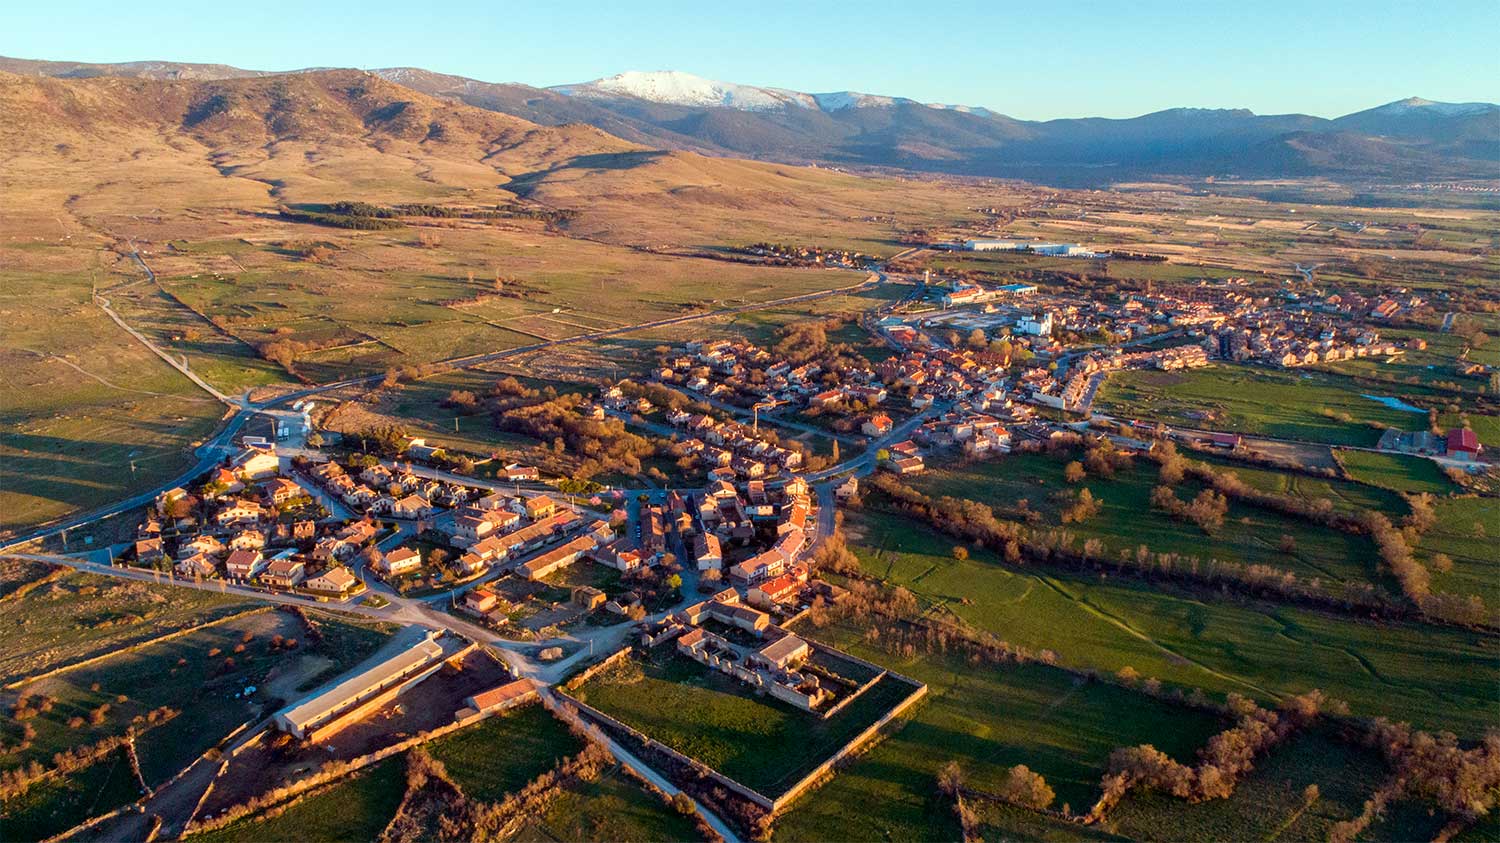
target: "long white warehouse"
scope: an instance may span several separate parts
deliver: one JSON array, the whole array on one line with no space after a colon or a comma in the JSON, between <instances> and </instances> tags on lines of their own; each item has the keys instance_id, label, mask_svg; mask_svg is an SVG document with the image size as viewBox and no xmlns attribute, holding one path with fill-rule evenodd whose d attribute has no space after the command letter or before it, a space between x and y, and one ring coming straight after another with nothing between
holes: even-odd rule
<instances>
[{"instance_id":1,"label":"long white warehouse","mask_svg":"<svg viewBox=\"0 0 1500 843\"><path fill-rule=\"evenodd\" d=\"M423 640L385 660L323 689L280 711L273 717L279 728L301 739L314 739L328 727L336 724L346 715L428 670L435 668L444 656L444 649L435 639L435 633L430 633Z\"/></svg>"}]
</instances>

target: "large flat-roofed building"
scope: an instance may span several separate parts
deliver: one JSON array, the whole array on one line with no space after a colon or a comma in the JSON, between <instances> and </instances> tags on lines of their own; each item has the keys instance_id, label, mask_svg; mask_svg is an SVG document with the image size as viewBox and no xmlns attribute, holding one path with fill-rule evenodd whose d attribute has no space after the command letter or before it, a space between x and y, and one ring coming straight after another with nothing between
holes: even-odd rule
<instances>
[{"instance_id":1,"label":"large flat-roofed building","mask_svg":"<svg viewBox=\"0 0 1500 843\"><path fill-rule=\"evenodd\" d=\"M274 715L276 726L298 738L313 740L334 730L347 718L360 712L365 705L382 697L409 681L438 666L444 657L444 649L435 639L435 633L429 633L425 638L406 650L322 689Z\"/></svg>"},{"instance_id":2,"label":"large flat-roofed building","mask_svg":"<svg viewBox=\"0 0 1500 843\"><path fill-rule=\"evenodd\" d=\"M964 249L971 251L1014 251L1026 248L1028 244L1026 241L995 239L971 239L964 242Z\"/></svg>"}]
</instances>

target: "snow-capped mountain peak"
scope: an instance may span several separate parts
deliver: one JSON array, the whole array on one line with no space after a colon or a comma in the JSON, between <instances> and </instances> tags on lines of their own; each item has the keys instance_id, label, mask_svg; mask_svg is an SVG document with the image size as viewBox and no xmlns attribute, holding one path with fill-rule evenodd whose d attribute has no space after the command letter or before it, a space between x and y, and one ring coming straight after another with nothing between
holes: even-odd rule
<instances>
[{"instance_id":1,"label":"snow-capped mountain peak","mask_svg":"<svg viewBox=\"0 0 1500 843\"><path fill-rule=\"evenodd\" d=\"M556 86L552 90L565 95L592 98L607 98L627 96L658 103L697 107L725 107L751 111L779 110L789 106L814 107L811 96L796 91L716 81L679 71L628 71L617 75L584 83Z\"/></svg>"},{"instance_id":2,"label":"snow-capped mountain peak","mask_svg":"<svg viewBox=\"0 0 1500 843\"><path fill-rule=\"evenodd\" d=\"M831 112L851 108L874 107L888 107L897 102L899 98L867 94L851 91L843 91L817 94L811 96L821 110Z\"/></svg>"},{"instance_id":3,"label":"snow-capped mountain peak","mask_svg":"<svg viewBox=\"0 0 1500 843\"><path fill-rule=\"evenodd\" d=\"M628 72L583 83L555 86L551 90L564 95L597 99L628 97L658 103L690 107L719 107L750 111L778 111L794 108L803 108L830 113L859 108L883 108L910 101L901 98L846 91L813 94L787 89L739 84L708 79L680 71ZM975 109L975 113L988 113L981 109ZM944 108L960 108L947 106L932 106Z\"/></svg>"},{"instance_id":4,"label":"snow-capped mountain peak","mask_svg":"<svg viewBox=\"0 0 1500 843\"><path fill-rule=\"evenodd\" d=\"M1482 113L1497 109L1496 104L1481 102L1454 103L1433 101L1417 97L1411 97L1384 105L1372 110L1377 113L1388 114L1399 114L1422 113L1450 117Z\"/></svg>"}]
</instances>

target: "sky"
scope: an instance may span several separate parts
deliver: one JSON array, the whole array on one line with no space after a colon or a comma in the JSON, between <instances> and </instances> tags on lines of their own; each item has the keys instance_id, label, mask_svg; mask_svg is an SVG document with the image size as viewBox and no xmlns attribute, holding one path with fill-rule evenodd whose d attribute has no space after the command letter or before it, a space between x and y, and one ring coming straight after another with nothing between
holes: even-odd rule
<instances>
[{"instance_id":1,"label":"sky","mask_svg":"<svg viewBox=\"0 0 1500 843\"><path fill-rule=\"evenodd\" d=\"M1128 117L1172 107L1235 107L1263 113L1304 113L1332 117L1411 96L1443 101L1500 101L1499 1L1493 0L1429 0L1423 3L1337 0L1178 0L1038 2L788 2L759 0L730 4L638 0L553 2L388 2L384 0L259 0L238 4L101 0L52 0L11 5L0 28L0 56L98 62L156 60L219 63L260 70L288 70L313 66L376 67L412 66L484 80L543 86L584 81L629 70L682 70L713 79L815 92L847 90L985 107L1023 119L1087 116Z\"/></svg>"}]
</instances>

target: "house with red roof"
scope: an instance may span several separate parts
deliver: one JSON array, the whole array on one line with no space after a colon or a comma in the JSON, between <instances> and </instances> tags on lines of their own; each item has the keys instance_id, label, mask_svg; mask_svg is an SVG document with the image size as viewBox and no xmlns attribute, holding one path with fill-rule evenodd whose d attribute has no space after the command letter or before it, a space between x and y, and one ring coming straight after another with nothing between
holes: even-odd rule
<instances>
[{"instance_id":1,"label":"house with red roof","mask_svg":"<svg viewBox=\"0 0 1500 843\"><path fill-rule=\"evenodd\" d=\"M1464 428L1453 428L1448 431L1446 439L1446 454L1449 458L1464 461L1473 461L1477 459L1482 449L1475 433L1472 429Z\"/></svg>"}]
</instances>

